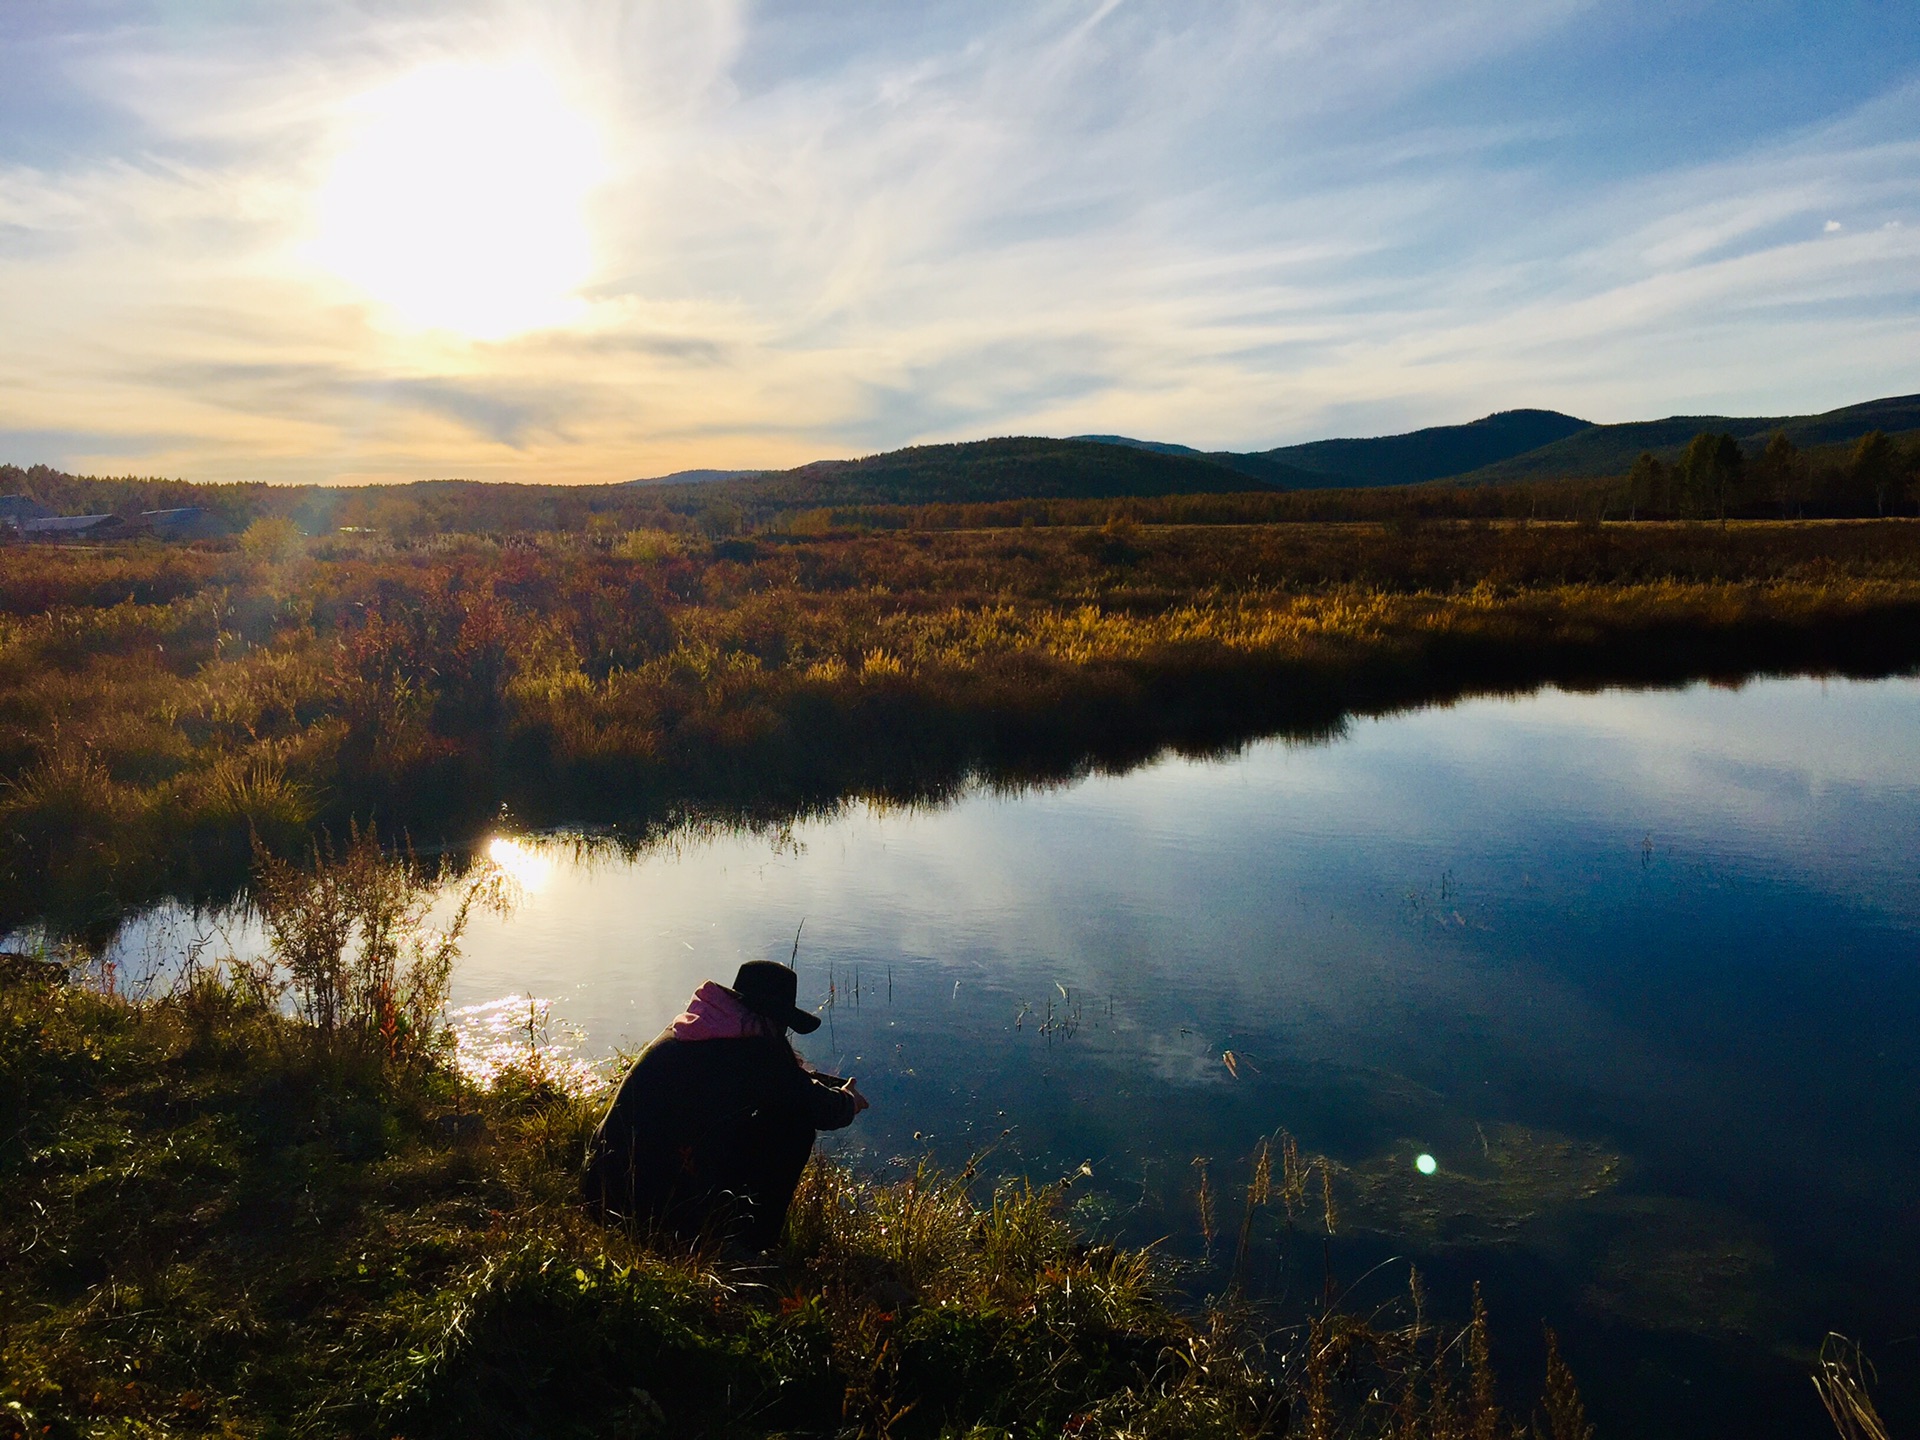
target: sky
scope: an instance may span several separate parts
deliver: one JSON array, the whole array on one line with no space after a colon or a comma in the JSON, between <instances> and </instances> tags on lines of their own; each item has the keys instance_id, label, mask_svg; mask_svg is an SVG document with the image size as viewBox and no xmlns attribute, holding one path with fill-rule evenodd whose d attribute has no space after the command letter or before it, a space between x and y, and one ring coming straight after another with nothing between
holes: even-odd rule
<instances>
[{"instance_id":1,"label":"sky","mask_svg":"<svg viewBox=\"0 0 1920 1440\"><path fill-rule=\"evenodd\" d=\"M1909 0L1178 0L840 0L302 0L0 0L0 460L94 473L338 483L435 478L608 482L696 467L759 468L988 435L1114 433L1236 450L1457 422L1528 405L1610 422L1679 413L1796 414L1920 389L1920 27Z\"/></svg>"}]
</instances>

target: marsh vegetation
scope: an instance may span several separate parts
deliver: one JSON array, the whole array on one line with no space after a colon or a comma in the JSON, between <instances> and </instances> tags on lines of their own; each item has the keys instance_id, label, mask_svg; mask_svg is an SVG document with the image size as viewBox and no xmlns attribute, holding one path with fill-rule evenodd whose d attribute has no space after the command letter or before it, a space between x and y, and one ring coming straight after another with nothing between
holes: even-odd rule
<instances>
[{"instance_id":1,"label":"marsh vegetation","mask_svg":"<svg viewBox=\"0 0 1920 1440\"><path fill-rule=\"evenodd\" d=\"M507 807L525 820L648 825L699 812L789 813L850 794L937 795L974 774L1024 778L1134 762L1168 745L1205 750L1288 729L1309 734L1348 713L1542 683L1660 682L1771 671L1889 673L1920 661L1920 530L1903 522L1702 525L1428 524L1151 526L1119 517L1094 527L708 539L645 529L604 536L303 540L290 526L258 525L232 545L0 550L0 924L51 916L64 931L110 926L128 907L166 893L228 895L243 883L257 843L280 855L305 849L317 825L375 824L389 837L468 839Z\"/></svg>"},{"instance_id":2,"label":"marsh vegetation","mask_svg":"<svg viewBox=\"0 0 1920 1440\"><path fill-rule=\"evenodd\" d=\"M1200 1177L1195 1199L1214 1258L1197 1274L1071 1223L1067 1180L1027 1185L966 1168L881 1179L821 1163L810 1175L782 1252L757 1269L599 1229L574 1209L572 1172L594 1107L532 1048L486 1083L453 1065L441 1019L461 918L499 897L465 852L501 815L645 834L705 817L785 818L856 795L900 800L1135 763L1169 747L1207 754L1268 733L1323 734L1348 715L1489 691L1805 671L1879 676L1920 662L1920 528L1900 520L1723 523L1668 486L1687 520L1541 523L1473 497L1411 504L1370 491L1336 524L1300 495L1015 499L984 506L798 507L756 518L722 496L581 515L579 526L488 534L396 512L375 532L309 537L291 514L256 515L228 542L0 551L0 924L93 952L131 910L166 895L258 906L270 944L264 960L189 967L172 994L138 1001L11 961L0 1000L5 1227L5 1423L21 1434L522 1433L536 1414L557 1433L1484 1435L1505 1416L1537 1436L1584 1437L1586 1418L1557 1350L1516 1390L1497 1385L1482 1313L1433 1314L1417 1283L1387 1309L1350 1315L1333 1287L1284 1317L1250 1300L1243 1278L1260 1237L1296 1225L1413 1237L1431 1249L1499 1241L1542 1210L1605 1193L1619 1158L1590 1143L1518 1128L1488 1137L1485 1167L1412 1192L1402 1165L1299 1155L1287 1139ZM1680 1237L1668 1272L1626 1252L1597 1293L1626 1312L1712 1303L1686 1291L1714 1254ZM427 927L427 892L465 897L441 931ZM1843 1408L1857 1370L1822 1371Z\"/></svg>"}]
</instances>

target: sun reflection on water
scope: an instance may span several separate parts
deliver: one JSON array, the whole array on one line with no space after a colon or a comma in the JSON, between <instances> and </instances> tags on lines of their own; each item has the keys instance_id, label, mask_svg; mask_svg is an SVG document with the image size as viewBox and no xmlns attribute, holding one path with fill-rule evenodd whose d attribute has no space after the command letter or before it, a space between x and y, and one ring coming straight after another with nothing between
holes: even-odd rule
<instances>
[{"instance_id":1,"label":"sun reflection on water","mask_svg":"<svg viewBox=\"0 0 1920 1440\"><path fill-rule=\"evenodd\" d=\"M577 1026L553 1020L551 1001L522 993L462 1007L448 1013L455 1044L454 1064L462 1075L477 1085L492 1086L506 1071L518 1068L536 1074L572 1094L586 1094L602 1084L602 1070L582 1053L588 1037Z\"/></svg>"},{"instance_id":2,"label":"sun reflection on water","mask_svg":"<svg viewBox=\"0 0 1920 1440\"><path fill-rule=\"evenodd\" d=\"M487 856L513 883L523 895L538 894L553 879L554 861L535 844L501 835L491 840L487 848Z\"/></svg>"}]
</instances>

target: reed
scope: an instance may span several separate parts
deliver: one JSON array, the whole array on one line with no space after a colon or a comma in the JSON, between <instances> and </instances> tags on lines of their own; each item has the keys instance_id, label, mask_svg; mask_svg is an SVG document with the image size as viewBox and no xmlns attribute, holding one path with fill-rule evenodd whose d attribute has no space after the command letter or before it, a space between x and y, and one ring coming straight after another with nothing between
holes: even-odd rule
<instances>
[{"instance_id":1,"label":"reed","mask_svg":"<svg viewBox=\"0 0 1920 1440\"><path fill-rule=\"evenodd\" d=\"M1875 1371L1857 1343L1837 1334L1829 1334L1822 1344L1813 1378L1815 1388L1829 1417L1842 1440L1888 1440L1888 1433L1869 1394Z\"/></svg>"},{"instance_id":2,"label":"reed","mask_svg":"<svg viewBox=\"0 0 1920 1440\"><path fill-rule=\"evenodd\" d=\"M1551 1328L1546 1328L1545 1335L1547 1354L1545 1384L1543 1399L1547 1440L1594 1440L1595 1428L1587 1421L1586 1411L1570 1369L1561 1355L1557 1336Z\"/></svg>"},{"instance_id":3,"label":"reed","mask_svg":"<svg viewBox=\"0 0 1920 1440\"><path fill-rule=\"evenodd\" d=\"M1192 1163L1197 1173L1196 1205L1198 1222L1206 1255L1210 1260L1216 1231L1216 1199L1206 1160L1197 1157Z\"/></svg>"}]
</instances>

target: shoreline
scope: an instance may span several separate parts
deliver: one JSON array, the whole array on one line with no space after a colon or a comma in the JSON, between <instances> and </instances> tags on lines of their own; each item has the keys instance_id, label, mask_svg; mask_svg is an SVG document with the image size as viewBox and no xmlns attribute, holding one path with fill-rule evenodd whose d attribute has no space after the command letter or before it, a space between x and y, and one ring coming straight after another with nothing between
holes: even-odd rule
<instances>
[{"instance_id":1,"label":"shoreline","mask_svg":"<svg viewBox=\"0 0 1920 1440\"><path fill-rule=\"evenodd\" d=\"M126 911L171 895L211 901L238 893L259 844L284 854L359 822L430 848L474 843L505 811L524 826L604 825L642 833L690 815L764 822L863 796L933 800L968 782L1040 783L1137 765L1161 753L1222 754L1259 737L1331 735L1348 718L1535 688L1730 683L1771 674L1897 675L1920 669L1920 525L1816 523L1616 535L1574 527L1423 531L1410 538L1376 527L1158 533L1125 525L1075 533L890 536L848 541L724 541L704 549L652 534L596 545L337 547L266 559L236 551L0 552L0 830L13 839L0 870L0 930L45 918L58 932L98 938Z\"/></svg>"},{"instance_id":2,"label":"shoreline","mask_svg":"<svg viewBox=\"0 0 1920 1440\"><path fill-rule=\"evenodd\" d=\"M893 1182L871 1182L817 1159L803 1180L780 1248L752 1263L602 1227L577 1205L575 1173L596 1106L553 1085L534 1054L484 1089L463 1082L428 1050L395 1056L372 1032L324 1031L272 1009L257 985L200 978L168 996L139 1003L0 971L0 1029L8 1038L0 1178L18 1201L0 1219L11 1260L0 1271L0 1435L380 1433L393 1436L882 1435L1277 1436L1397 1410L1450 1437L1505 1423L1483 1310L1442 1323L1426 1313L1417 1281L1402 1305L1362 1317L1329 1305L1278 1329L1231 1284L1197 1308L1175 1301L1164 1261L1075 1231L1063 1217L1065 1187L918 1169ZM1248 1214L1295 1205L1309 1175L1258 1158L1245 1195L1222 1198ZM1559 1424L1585 1423L1576 1383L1550 1340L1543 1403Z\"/></svg>"}]
</instances>

